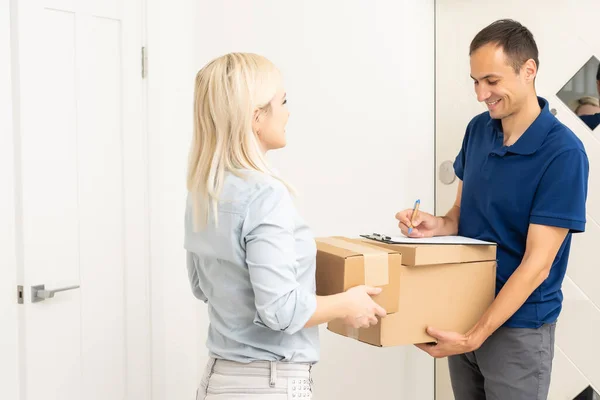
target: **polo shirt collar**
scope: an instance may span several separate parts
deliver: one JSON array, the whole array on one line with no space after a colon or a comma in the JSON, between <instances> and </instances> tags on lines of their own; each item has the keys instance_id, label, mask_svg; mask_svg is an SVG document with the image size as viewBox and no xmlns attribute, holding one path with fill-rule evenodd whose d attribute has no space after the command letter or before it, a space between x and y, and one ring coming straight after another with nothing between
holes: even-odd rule
<instances>
[{"instance_id":1,"label":"polo shirt collar","mask_svg":"<svg viewBox=\"0 0 600 400\"><path fill-rule=\"evenodd\" d=\"M555 118L549 110L549 103L543 98L538 96L538 100L541 110L540 114L517 141L513 145L506 147L506 151L516 154L523 155L529 155L534 153L540 148L555 122ZM490 119L487 125L502 133L501 119Z\"/></svg>"}]
</instances>

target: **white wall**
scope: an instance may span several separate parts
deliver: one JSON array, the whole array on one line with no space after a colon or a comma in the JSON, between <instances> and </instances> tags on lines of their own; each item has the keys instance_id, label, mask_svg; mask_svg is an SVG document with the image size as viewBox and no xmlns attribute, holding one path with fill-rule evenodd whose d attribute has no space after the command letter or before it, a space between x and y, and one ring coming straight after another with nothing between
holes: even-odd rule
<instances>
[{"instance_id":1,"label":"white wall","mask_svg":"<svg viewBox=\"0 0 600 400\"><path fill-rule=\"evenodd\" d=\"M285 77L291 117L287 130L288 147L270 156L275 166L299 189L298 207L317 235L356 235L366 232L396 232L395 212L421 199L423 209L433 211L434 195L434 81L434 1L344 1L344 9L338 3L318 1L284 2L273 0L201 2L178 0L169 3L149 0L149 103L151 200L151 243L153 310L153 399L192 398L206 359L205 341L207 325L205 307L193 299L187 282L182 245L186 158L191 132L193 80L196 71L211 59L230 51L249 51L264 54L279 66ZM433 360L413 347L378 349L333 335L323 328L321 334L322 360L315 369L316 399L362 399L376 395L380 398L433 399Z\"/></svg>"}]
</instances>

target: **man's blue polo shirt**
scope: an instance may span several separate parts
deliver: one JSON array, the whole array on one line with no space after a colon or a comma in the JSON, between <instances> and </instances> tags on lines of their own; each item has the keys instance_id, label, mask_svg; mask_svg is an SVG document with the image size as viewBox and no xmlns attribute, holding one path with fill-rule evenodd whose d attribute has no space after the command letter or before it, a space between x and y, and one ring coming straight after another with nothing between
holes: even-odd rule
<instances>
[{"instance_id":1,"label":"man's blue polo shirt","mask_svg":"<svg viewBox=\"0 0 600 400\"><path fill-rule=\"evenodd\" d=\"M556 320L561 310L563 297L561 287L566 272L572 233L584 231L586 219L586 204L589 165L583 144L573 133L550 113L546 99L537 97L542 111L535 121L512 146L504 146L501 122L491 118L488 112L475 116L468 125L461 149L454 163L455 174L463 181L463 186L459 227L459 235L498 243L496 293L500 291L511 275L520 265L524 256L529 224L537 224L568 228L569 232L554 261L549 276L533 293L524 304L503 326L536 328Z\"/></svg>"}]
</instances>

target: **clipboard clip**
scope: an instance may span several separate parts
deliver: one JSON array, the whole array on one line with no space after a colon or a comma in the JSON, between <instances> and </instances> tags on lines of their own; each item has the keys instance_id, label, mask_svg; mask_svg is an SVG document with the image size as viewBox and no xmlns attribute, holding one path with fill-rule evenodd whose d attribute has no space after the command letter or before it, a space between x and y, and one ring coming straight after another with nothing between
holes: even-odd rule
<instances>
[{"instance_id":1,"label":"clipboard clip","mask_svg":"<svg viewBox=\"0 0 600 400\"><path fill-rule=\"evenodd\" d=\"M376 233L372 233L371 235L360 235L363 237L374 240L383 242L390 241L392 237Z\"/></svg>"}]
</instances>

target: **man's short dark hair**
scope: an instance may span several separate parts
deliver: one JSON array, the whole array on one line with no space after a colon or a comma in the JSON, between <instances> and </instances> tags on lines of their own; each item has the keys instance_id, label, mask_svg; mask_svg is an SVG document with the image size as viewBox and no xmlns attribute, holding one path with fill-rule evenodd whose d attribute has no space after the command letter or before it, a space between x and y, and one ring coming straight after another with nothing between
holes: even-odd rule
<instances>
[{"instance_id":1,"label":"man's short dark hair","mask_svg":"<svg viewBox=\"0 0 600 400\"><path fill-rule=\"evenodd\" d=\"M539 69L538 49L532 33L528 29L518 22L510 19L502 19L492 23L479 32L471 42L469 55L471 55L480 48L488 44L494 44L502 48L509 62L517 74L520 70L527 60L533 59Z\"/></svg>"},{"instance_id":2,"label":"man's short dark hair","mask_svg":"<svg viewBox=\"0 0 600 400\"><path fill-rule=\"evenodd\" d=\"M599 63L597 72L596 77L596 78L599 82L600 80L600 65Z\"/></svg>"}]
</instances>

